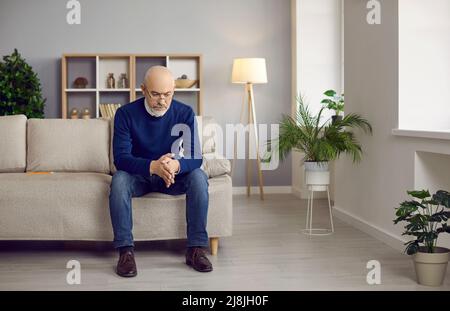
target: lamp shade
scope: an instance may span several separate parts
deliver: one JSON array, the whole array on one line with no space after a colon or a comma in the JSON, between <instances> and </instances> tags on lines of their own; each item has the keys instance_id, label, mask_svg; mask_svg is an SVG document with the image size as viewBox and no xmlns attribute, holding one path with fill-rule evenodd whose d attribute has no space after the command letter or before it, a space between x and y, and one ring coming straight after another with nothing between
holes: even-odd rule
<instances>
[{"instance_id":1,"label":"lamp shade","mask_svg":"<svg viewBox=\"0 0 450 311\"><path fill-rule=\"evenodd\" d=\"M267 83L267 79L266 64L265 58L238 58L234 59L232 73L232 83Z\"/></svg>"}]
</instances>

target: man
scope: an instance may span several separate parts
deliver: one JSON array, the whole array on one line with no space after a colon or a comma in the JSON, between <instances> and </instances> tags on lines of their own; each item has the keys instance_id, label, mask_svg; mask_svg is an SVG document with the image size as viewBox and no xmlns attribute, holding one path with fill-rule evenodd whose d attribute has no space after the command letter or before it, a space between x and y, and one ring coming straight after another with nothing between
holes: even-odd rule
<instances>
[{"instance_id":1,"label":"man","mask_svg":"<svg viewBox=\"0 0 450 311\"><path fill-rule=\"evenodd\" d=\"M206 231L208 204L208 176L201 170L202 156L197 134L195 115L191 107L172 99L175 85L174 79L168 68L161 66L154 66L149 69L141 86L144 97L121 107L115 113L113 145L114 161L117 171L112 178L109 201L110 211L114 235L114 246L119 252L119 258L116 270L117 274L123 277L132 277L138 275L134 255L134 245L132 231L132 197L138 197L150 192L160 192L172 195L186 194L187 244L186 263L202 273L212 271L212 266L206 255L205 250L208 246L208 235ZM186 135L181 131L179 136L171 136L172 128L177 124L183 124L191 136Z\"/></svg>"}]
</instances>

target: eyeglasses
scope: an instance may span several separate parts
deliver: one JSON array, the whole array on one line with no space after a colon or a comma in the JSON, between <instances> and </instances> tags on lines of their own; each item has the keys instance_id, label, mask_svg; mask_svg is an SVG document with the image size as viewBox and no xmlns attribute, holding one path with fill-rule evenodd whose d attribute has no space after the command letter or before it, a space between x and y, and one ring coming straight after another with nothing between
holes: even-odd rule
<instances>
[{"instance_id":1,"label":"eyeglasses","mask_svg":"<svg viewBox=\"0 0 450 311\"><path fill-rule=\"evenodd\" d=\"M165 93L160 93L153 91L149 92L146 88L145 92L146 91L148 95L151 99L155 99L164 97L165 98L170 97L174 94L170 91Z\"/></svg>"}]
</instances>

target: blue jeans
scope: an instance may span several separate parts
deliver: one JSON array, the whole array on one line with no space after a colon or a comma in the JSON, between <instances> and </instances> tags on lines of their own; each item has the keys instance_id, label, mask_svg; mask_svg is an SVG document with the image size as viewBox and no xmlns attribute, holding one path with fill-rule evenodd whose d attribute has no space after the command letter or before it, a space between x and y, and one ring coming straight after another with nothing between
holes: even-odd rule
<instances>
[{"instance_id":1,"label":"blue jeans","mask_svg":"<svg viewBox=\"0 0 450 311\"><path fill-rule=\"evenodd\" d=\"M132 197L139 197L151 192L159 192L173 195L186 194L187 247L191 247L195 246L206 247L209 245L208 236L206 229L209 196L208 191L209 184L207 175L199 167L193 171L175 176L175 183L168 188L166 187L163 179L156 175L145 177L141 175L132 175L124 171L119 170L113 175L110 189L109 202L110 212L114 235L114 247L134 246L132 230L133 225L132 214Z\"/></svg>"}]
</instances>

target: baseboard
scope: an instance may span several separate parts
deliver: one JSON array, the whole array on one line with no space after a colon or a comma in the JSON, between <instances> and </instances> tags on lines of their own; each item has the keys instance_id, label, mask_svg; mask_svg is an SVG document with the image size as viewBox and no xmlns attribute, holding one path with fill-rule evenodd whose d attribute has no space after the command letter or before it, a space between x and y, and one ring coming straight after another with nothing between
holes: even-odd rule
<instances>
[{"instance_id":1,"label":"baseboard","mask_svg":"<svg viewBox=\"0 0 450 311\"><path fill-rule=\"evenodd\" d=\"M397 250L403 252L405 248L404 244L405 241L393 234L354 215L334 205L333 210L333 215L337 218L364 232Z\"/></svg>"},{"instance_id":2,"label":"baseboard","mask_svg":"<svg viewBox=\"0 0 450 311\"><path fill-rule=\"evenodd\" d=\"M290 186L263 186L264 194L283 194L292 193L292 187ZM246 194L247 192L247 187L245 186L241 186L237 187L238 186L234 187L233 186L232 193L237 195L240 194ZM249 189L251 190L251 194L259 194L259 186L253 186Z\"/></svg>"}]
</instances>

